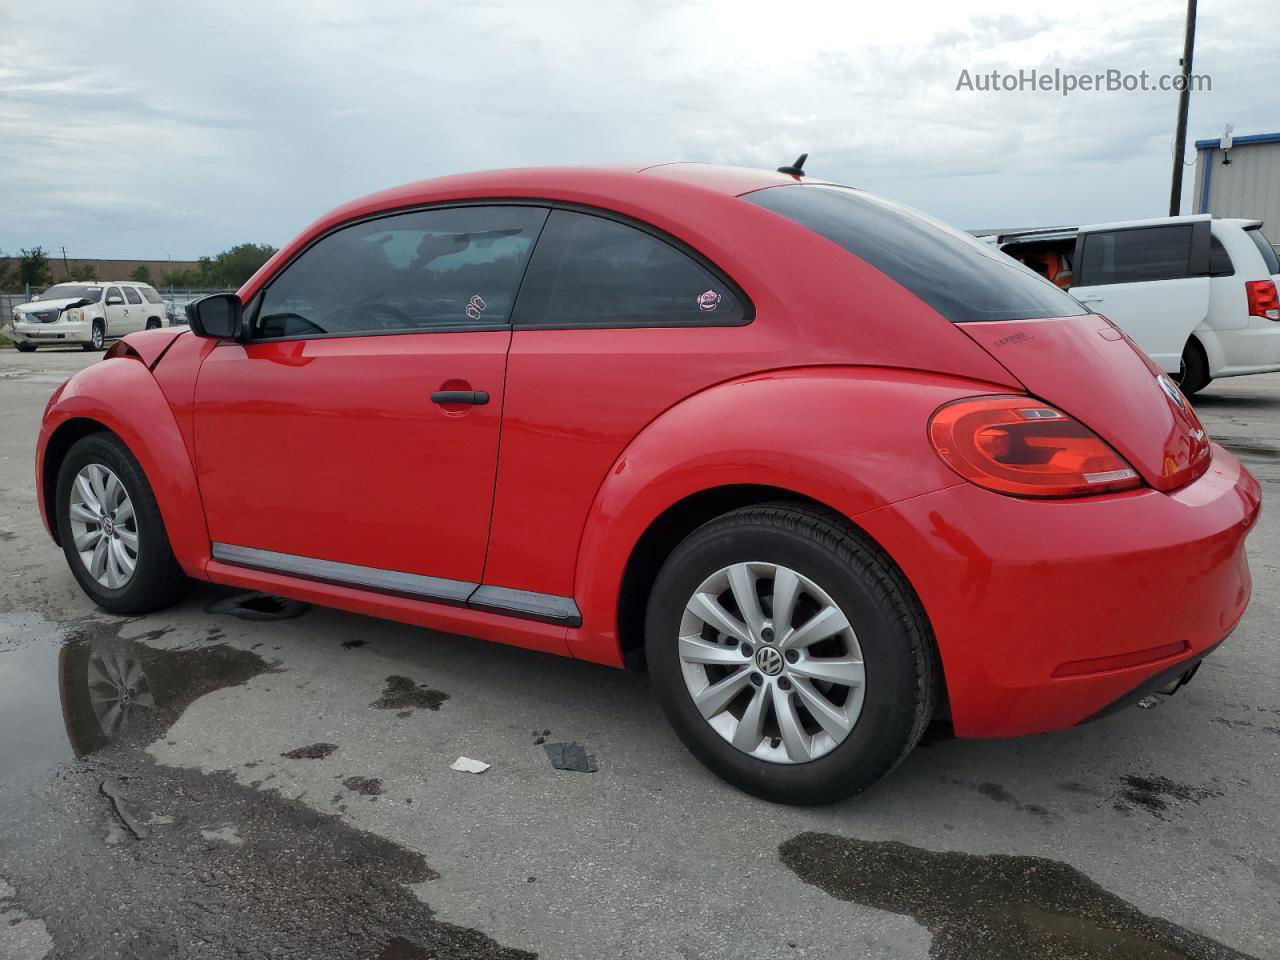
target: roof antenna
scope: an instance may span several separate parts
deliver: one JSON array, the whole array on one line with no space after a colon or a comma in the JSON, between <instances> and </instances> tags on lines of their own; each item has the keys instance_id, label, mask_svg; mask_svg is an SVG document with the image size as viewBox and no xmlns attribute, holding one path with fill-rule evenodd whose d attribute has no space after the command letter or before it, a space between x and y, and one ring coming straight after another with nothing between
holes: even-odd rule
<instances>
[{"instance_id":1,"label":"roof antenna","mask_svg":"<svg viewBox=\"0 0 1280 960\"><path fill-rule=\"evenodd\" d=\"M803 168L808 156L808 153L802 153L792 165L777 168L777 172L796 177L805 176Z\"/></svg>"}]
</instances>

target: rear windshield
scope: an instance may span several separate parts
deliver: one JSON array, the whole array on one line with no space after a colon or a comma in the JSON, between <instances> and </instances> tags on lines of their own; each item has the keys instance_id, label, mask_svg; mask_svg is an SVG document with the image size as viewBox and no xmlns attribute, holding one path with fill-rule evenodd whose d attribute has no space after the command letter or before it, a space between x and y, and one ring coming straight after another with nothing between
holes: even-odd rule
<instances>
[{"instance_id":1,"label":"rear windshield","mask_svg":"<svg viewBox=\"0 0 1280 960\"><path fill-rule=\"evenodd\" d=\"M49 288L42 293L38 299L43 300L82 299L95 303L100 300L102 293L102 287L97 285L61 284Z\"/></svg>"},{"instance_id":2,"label":"rear windshield","mask_svg":"<svg viewBox=\"0 0 1280 960\"><path fill-rule=\"evenodd\" d=\"M1260 228L1246 228L1246 233L1253 241L1262 255L1268 272L1273 275L1280 275L1280 258Z\"/></svg>"},{"instance_id":3,"label":"rear windshield","mask_svg":"<svg viewBox=\"0 0 1280 960\"><path fill-rule=\"evenodd\" d=\"M846 187L804 184L768 188L746 195L744 199L791 220L841 246L886 275L954 323L1074 316L1088 313L1077 301L1042 277L980 240L905 206Z\"/></svg>"}]
</instances>

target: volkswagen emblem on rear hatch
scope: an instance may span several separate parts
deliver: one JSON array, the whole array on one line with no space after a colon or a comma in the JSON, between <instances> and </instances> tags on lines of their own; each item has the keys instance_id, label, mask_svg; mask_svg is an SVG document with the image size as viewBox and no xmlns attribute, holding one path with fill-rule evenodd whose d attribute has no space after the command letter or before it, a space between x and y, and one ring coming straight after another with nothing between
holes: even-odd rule
<instances>
[{"instance_id":1,"label":"volkswagen emblem on rear hatch","mask_svg":"<svg viewBox=\"0 0 1280 960\"><path fill-rule=\"evenodd\" d=\"M757 651L755 659L757 668L767 676L777 676L783 668L783 655L773 646L763 646Z\"/></svg>"}]
</instances>

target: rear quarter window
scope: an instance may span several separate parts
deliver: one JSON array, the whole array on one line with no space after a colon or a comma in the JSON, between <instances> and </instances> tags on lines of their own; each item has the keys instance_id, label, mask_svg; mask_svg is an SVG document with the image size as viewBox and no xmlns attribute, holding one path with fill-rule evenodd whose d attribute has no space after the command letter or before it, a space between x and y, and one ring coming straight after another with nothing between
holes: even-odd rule
<instances>
[{"instance_id":1,"label":"rear quarter window","mask_svg":"<svg viewBox=\"0 0 1280 960\"><path fill-rule=\"evenodd\" d=\"M1263 258L1269 273L1273 275L1280 275L1280 262L1275 249L1271 244L1260 228L1246 229L1246 233L1255 244Z\"/></svg>"},{"instance_id":2,"label":"rear quarter window","mask_svg":"<svg viewBox=\"0 0 1280 960\"><path fill-rule=\"evenodd\" d=\"M1076 300L1046 280L988 244L910 208L848 187L799 184L769 188L746 195L743 199L782 216L835 243L894 280L953 323L1077 316L1087 312Z\"/></svg>"}]
</instances>

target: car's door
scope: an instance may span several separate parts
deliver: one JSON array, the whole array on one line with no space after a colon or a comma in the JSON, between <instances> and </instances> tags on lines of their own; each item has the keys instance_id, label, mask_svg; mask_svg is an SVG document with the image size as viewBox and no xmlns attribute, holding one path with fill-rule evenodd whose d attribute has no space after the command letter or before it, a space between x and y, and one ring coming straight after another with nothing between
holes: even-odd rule
<instances>
[{"instance_id":1,"label":"car's door","mask_svg":"<svg viewBox=\"0 0 1280 960\"><path fill-rule=\"evenodd\" d=\"M750 371L776 364L783 346L762 328L751 329L752 306L741 291L709 261L641 223L608 216L557 208L547 221L521 288L509 360L501 461L484 582L553 597L573 598L575 566L583 526L596 494L628 443L646 425L692 393Z\"/></svg>"},{"instance_id":2,"label":"car's door","mask_svg":"<svg viewBox=\"0 0 1280 960\"><path fill-rule=\"evenodd\" d=\"M130 331L127 326L127 305L119 286L109 286L106 291L104 298L105 336L114 337L122 336Z\"/></svg>"},{"instance_id":3,"label":"car's door","mask_svg":"<svg viewBox=\"0 0 1280 960\"><path fill-rule=\"evenodd\" d=\"M1173 374L1179 370L1182 352L1192 331L1205 320L1209 305L1209 220L1128 227L1081 227L1077 248L1075 280L1069 292L1083 304L1117 324L1164 370Z\"/></svg>"},{"instance_id":4,"label":"car's door","mask_svg":"<svg viewBox=\"0 0 1280 960\"><path fill-rule=\"evenodd\" d=\"M134 332L145 328L145 310L142 296L136 288L125 284L121 288L126 300L124 308L125 324L125 332Z\"/></svg>"},{"instance_id":5,"label":"car's door","mask_svg":"<svg viewBox=\"0 0 1280 960\"><path fill-rule=\"evenodd\" d=\"M530 251L548 212L539 206L471 205L395 214L346 226L318 240L281 271L249 307L253 337L246 343L223 343L210 352L198 375L195 400L195 459L216 559L435 600L460 602L481 579L492 503L512 305Z\"/></svg>"}]
</instances>

